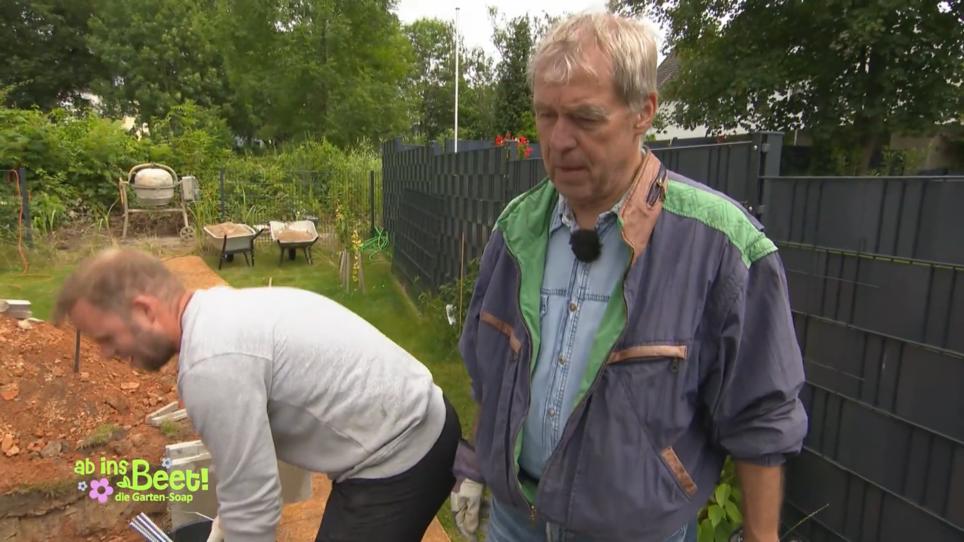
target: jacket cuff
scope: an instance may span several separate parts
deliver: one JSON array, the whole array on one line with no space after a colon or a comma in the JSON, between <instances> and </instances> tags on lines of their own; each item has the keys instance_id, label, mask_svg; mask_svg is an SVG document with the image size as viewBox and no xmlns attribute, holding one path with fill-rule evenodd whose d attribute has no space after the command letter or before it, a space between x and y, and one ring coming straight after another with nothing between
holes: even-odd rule
<instances>
[{"instance_id":1,"label":"jacket cuff","mask_svg":"<svg viewBox=\"0 0 964 542\"><path fill-rule=\"evenodd\" d=\"M767 454L759 456L743 458L738 458L734 457L735 461L743 462L765 467L774 467L784 465L786 457L784 453L774 453L772 454Z\"/></svg>"},{"instance_id":2,"label":"jacket cuff","mask_svg":"<svg viewBox=\"0 0 964 542\"><path fill-rule=\"evenodd\" d=\"M483 480L480 471L475 451L473 446L463 439L461 439L458 446L453 467L453 473L456 478L456 487L458 487L464 479L469 479L480 482Z\"/></svg>"}]
</instances>

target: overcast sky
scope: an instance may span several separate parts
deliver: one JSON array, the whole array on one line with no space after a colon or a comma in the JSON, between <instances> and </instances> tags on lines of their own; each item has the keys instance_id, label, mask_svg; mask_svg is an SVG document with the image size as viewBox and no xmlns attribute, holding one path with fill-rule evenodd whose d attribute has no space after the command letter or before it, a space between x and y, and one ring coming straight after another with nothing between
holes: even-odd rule
<instances>
[{"instance_id":1,"label":"overcast sky","mask_svg":"<svg viewBox=\"0 0 964 542\"><path fill-rule=\"evenodd\" d=\"M460 7L459 14L458 28L467 46L481 46L491 57L498 58L497 52L492 41L492 28L488 13L488 6L496 6L503 17L508 19L527 13L537 17L543 12L552 15L559 15L589 11L605 11L607 0L457 0L453 1L435 0L399 0L396 11L402 23L409 23L421 18L435 18L445 20L453 20L455 16L455 8Z\"/></svg>"}]
</instances>

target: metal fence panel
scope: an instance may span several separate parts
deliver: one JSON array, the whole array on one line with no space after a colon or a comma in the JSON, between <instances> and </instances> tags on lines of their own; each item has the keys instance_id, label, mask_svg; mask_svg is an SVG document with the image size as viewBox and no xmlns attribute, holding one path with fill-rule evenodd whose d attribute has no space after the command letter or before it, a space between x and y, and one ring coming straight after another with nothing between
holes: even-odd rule
<instances>
[{"instance_id":1,"label":"metal fence panel","mask_svg":"<svg viewBox=\"0 0 964 542\"><path fill-rule=\"evenodd\" d=\"M964 335L953 332L964 327L964 285L959 285L964 279L964 268L920 262L908 262L891 258L780 243L779 247L787 274L792 307L797 311L822 316L911 341L928 344L964 353Z\"/></svg>"},{"instance_id":2,"label":"metal fence panel","mask_svg":"<svg viewBox=\"0 0 964 542\"><path fill-rule=\"evenodd\" d=\"M430 248L439 245L441 233L442 213L442 199L416 190L408 189L402 191L400 201L400 218L395 233L395 242L396 250L392 266L411 284L421 288L434 286L438 279L438 264L439 252Z\"/></svg>"},{"instance_id":3,"label":"metal fence panel","mask_svg":"<svg viewBox=\"0 0 964 542\"><path fill-rule=\"evenodd\" d=\"M937 433L964 442L964 396L958 391L964 379L964 356L952 351L937 349L931 346L907 341L824 317L795 312L794 316L799 342L803 350L808 382L855 399Z\"/></svg>"},{"instance_id":4,"label":"metal fence panel","mask_svg":"<svg viewBox=\"0 0 964 542\"><path fill-rule=\"evenodd\" d=\"M960 241L964 228L964 177L948 176L944 177L767 177L768 195L765 220L769 236L773 239L828 247L964 265L964 244Z\"/></svg>"},{"instance_id":5,"label":"metal fence panel","mask_svg":"<svg viewBox=\"0 0 964 542\"><path fill-rule=\"evenodd\" d=\"M832 460L807 449L796 459L788 463L784 518L786 525L802 522L794 533L802 535L812 542L905 542L909 540L923 540L938 542L959 542L963 535L957 527L893 493L881 488ZM815 510L821 510L818 514L810 516Z\"/></svg>"}]
</instances>

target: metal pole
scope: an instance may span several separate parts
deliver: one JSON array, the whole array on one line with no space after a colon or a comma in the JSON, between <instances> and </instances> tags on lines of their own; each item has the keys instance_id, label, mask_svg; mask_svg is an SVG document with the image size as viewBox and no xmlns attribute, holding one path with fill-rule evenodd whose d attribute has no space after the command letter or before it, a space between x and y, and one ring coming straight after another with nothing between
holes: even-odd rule
<instances>
[{"instance_id":1,"label":"metal pole","mask_svg":"<svg viewBox=\"0 0 964 542\"><path fill-rule=\"evenodd\" d=\"M459 99L459 37L458 20L459 8L455 7L455 22L454 26L455 44L455 95L454 118L454 152L458 152L458 121Z\"/></svg>"},{"instance_id":2,"label":"metal pole","mask_svg":"<svg viewBox=\"0 0 964 542\"><path fill-rule=\"evenodd\" d=\"M225 188L224 184L225 178L225 172L224 168L220 168L219 174L220 186L220 219L223 223L225 213L224 209L225 205Z\"/></svg>"},{"instance_id":3,"label":"metal pole","mask_svg":"<svg viewBox=\"0 0 964 542\"><path fill-rule=\"evenodd\" d=\"M375 172L372 170L370 170L370 188L369 192L370 214L370 235L373 236L375 235Z\"/></svg>"},{"instance_id":4,"label":"metal pole","mask_svg":"<svg viewBox=\"0 0 964 542\"><path fill-rule=\"evenodd\" d=\"M23 222L24 238L29 249L33 247L32 236L32 224L30 212L29 196L25 168L22 167L18 169L18 179L21 196L21 200L23 212Z\"/></svg>"}]
</instances>

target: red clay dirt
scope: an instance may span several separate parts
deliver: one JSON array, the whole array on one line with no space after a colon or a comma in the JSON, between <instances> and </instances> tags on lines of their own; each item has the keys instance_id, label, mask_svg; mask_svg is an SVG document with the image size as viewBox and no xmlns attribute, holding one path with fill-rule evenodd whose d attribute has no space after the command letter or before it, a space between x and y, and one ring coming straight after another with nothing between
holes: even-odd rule
<instances>
[{"instance_id":1,"label":"red clay dirt","mask_svg":"<svg viewBox=\"0 0 964 542\"><path fill-rule=\"evenodd\" d=\"M7 391L0 399L0 474L0 495L21 486L33 486L72 477L73 460L103 455L109 457L137 455L150 460L159 459L166 439L157 429L144 424L145 415L176 398L173 371L149 375L133 369L129 364L115 359L102 359L96 346L82 338L79 373L73 371L75 335L71 329L58 329L45 322L33 322L28 329L23 329L13 319L2 318L0 324L0 389ZM116 436L104 446L83 449L85 443L99 428L103 434Z\"/></svg>"}]
</instances>

